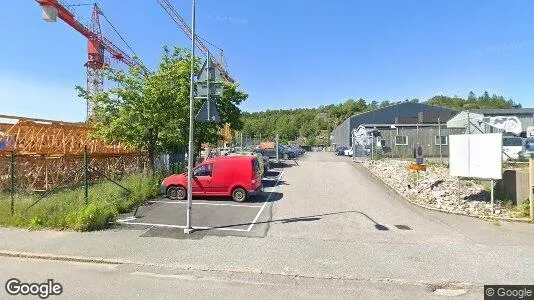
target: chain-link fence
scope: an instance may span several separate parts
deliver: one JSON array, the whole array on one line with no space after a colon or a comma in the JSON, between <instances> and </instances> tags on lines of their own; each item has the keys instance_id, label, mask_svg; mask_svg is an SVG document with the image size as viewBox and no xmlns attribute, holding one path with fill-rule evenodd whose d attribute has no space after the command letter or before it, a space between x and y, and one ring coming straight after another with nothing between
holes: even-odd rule
<instances>
[{"instance_id":1,"label":"chain-link fence","mask_svg":"<svg viewBox=\"0 0 534 300\"><path fill-rule=\"evenodd\" d=\"M14 213L16 202L32 203L29 207L33 206L49 196L65 191L80 192L87 204L89 191L96 184L107 182L126 193L131 192L120 183L130 175L137 175L146 176L148 163L146 155L136 154L127 155L123 154L119 155L100 155L92 154L61 156L53 155L24 155L13 153L8 153L0 156L0 201L4 210L7 206ZM6 205L6 201L10 201L10 205Z\"/></svg>"},{"instance_id":2,"label":"chain-link fence","mask_svg":"<svg viewBox=\"0 0 534 300\"><path fill-rule=\"evenodd\" d=\"M372 148L373 138L370 136L354 136L352 140L353 147L348 151L352 151L351 155L355 161L363 161L371 159L374 156L376 148Z\"/></svg>"},{"instance_id":3,"label":"chain-link fence","mask_svg":"<svg viewBox=\"0 0 534 300\"><path fill-rule=\"evenodd\" d=\"M238 136L234 143L234 147L249 150L253 149L259 145L263 141L267 139L259 137L253 136Z\"/></svg>"}]
</instances>

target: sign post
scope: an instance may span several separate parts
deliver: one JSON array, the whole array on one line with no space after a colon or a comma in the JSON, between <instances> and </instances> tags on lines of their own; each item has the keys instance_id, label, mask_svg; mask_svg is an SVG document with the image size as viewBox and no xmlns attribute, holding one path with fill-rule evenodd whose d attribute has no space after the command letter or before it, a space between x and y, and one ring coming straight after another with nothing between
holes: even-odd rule
<instances>
[{"instance_id":1,"label":"sign post","mask_svg":"<svg viewBox=\"0 0 534 300\"><path fill-rule=\"evenodd\" d=\"M357 131L353 130L352 135L352 158L353 162L357 161L355 160L356 154L356 132Z\"/></svg>"},{"instance_id":2,"label":"sign post","mask_svg":"<svg viewBox=\"0 0 534 300\"><path fill-rule=\"evenodd\" d=\"M196 121L201 122L213 122L217 123L221 122L221 119L217 109L216 102L217 98L221 96L222 92L222 77L220 71L215 67L210 55L207 51L207 58L202 68L196 85L197 89L197 99L206 99L201 109L196 116Z\"/></svg>"},{"instance_id":3,"label":"sign post","mask_svg":"<svg viewBox=\"0 0 534 300\"><path fill-rule=\"evenodd\" d=\"M530 205L529 215L530 219L534 221L534 138L528 138L523 143L523 150L525 154L529 155L529 207ZM528 130L527 128L527 136L529 136Z\"/></svg>"},{"instance_id":4,"label":"sign post","mask_svg":"<svg viewBox=\"0 0 534 300\"><path fill-rule=\"evenodd\" d=\"M410 169L416 171L417 176L416 179L416 185L420 184L419 183L420 171L426 171L426 166L424 163L424 154L423 147L421 146L416 147L418 148L414 148L414 157L416 160L416 162L410 165Z\"/></svg>"},{"instance_id":5,"label":"sign post","mask_svg":"<svg viewBox=\"0 0 534 300\"><path fill-rule=\"evenodd\" d=\"M533 222L534 220L534 159L532 154L531 153L529 160L529 206L530 210L529 212L530 218Z\"/></svg>"},{"instance_id":6,"label":"sign post","mask_svg":"<svg viewBox=\"0 0 534 300\"><path fill-rule=\"evenodd\" d=\"M195 50L195 11L196 4L195 0L192 0L192 17L191 56L190 93L189 114L190 112L188 151L188 167L187 202L186 224L186 228L184 229L184 233L188 234L192 233L193 229L191 225L192 196L192 182L193 178L192 174L193 170L193 137L194 129L193 131L194 121L193 115L194 113L194 86L195 80L194 72Z\"/></svg>"},{"instance_id":7,"label":"sign post","mask_svg":"<svg viewBox=\"0 0 534 300\"><path fill-rule=\"evenodd\" d=\"M222 88L221 75L218 69L213 67L213 62L208 51L207 58L198 77L198 82L195 83L194 65L195 59L195 42L196 0L192 0L191 52L191 61L190 96L189 111L190 115L188 153L188 173L187 196L187 205L186 226L184 233L189 234L193 232L191 223L192 201L193 162L194 142L193 136L194 134L194 120L201 122L222 122L215 103L211 99L222 95ZM206 100L195 119L194 116L195 85L197 92L197 98L206 99Z\"/></svg>"},{"instance_id":8,"label":"sign post","mask_svg":"<svg viewBox=\"0 0 534 300\"><path fill-rule=\"evenodd\" d=\"M279 163L280 163L279 156L279 136L277 133L276 137L276 141L275 145L276 149L275 148L276 154L276 162Z\"/></svg>"}]
</instances>

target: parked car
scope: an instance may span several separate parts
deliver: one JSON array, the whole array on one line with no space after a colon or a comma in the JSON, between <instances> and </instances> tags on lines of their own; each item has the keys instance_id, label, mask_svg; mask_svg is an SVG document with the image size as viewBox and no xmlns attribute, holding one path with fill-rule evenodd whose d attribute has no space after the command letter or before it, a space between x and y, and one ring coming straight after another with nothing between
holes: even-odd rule
<instances>
[{"instance_id":1,"label":"parked car","mask_svg":"<svg viewBox=\"0 0 534 300\"><path fill-rule=\"evenodd\" d=\"M297 147L291 147L291 149L292 149L299 155L303 155L306 151L302 148L299 146L295 146Z\"/></svg>"},{"instance_id":2,"label":"parked car","mask_svg":"<svg viewBox=\"0 0 534 300\"><path fill-rule=\"evenodd\" d=\"M277 151L278 153L278 158L286 160L291 159L295 159L296 157L296 153L287 149L286 149L280 145L279 145L278 149L273 148L269 149L262 149L258 148L253 151L256 152L263 154L262 155L267 157L271 159L276 158L277 158Z\"/></svg>"},{"instance_id":3,"label":"parked car","mask_svg":"<svg viewBox=\"0 0 534 300\"><path fill-rule=\"evenodd\" d=\"M284 144L280 145L280 147L281 147L287 151L291 152L295 155L293 156L296 157L300 156L300 153L291 147L287 145L282 145Z\"/></svg>"},{"instance_id":4,"label":"parked car","mask_svg":"<svg viewBox=\"0 0 534 300\"><path fill-rule=\"evenodd\" d=\"M305 154L306 152L307 151L303 148L299 146L298 148L297 146L298 151L302 152L301 153L301 154Z\"/></svg>"},{"instance_id":5,"label":"parked car","mask_svg":"<svg viewBox=\"0 0 534 300\"><path fill-rule=\"evenodd\" d=\"M335 155L345 155L344 151L349 148L346 148L348 147L342 146L335 149Z\"/></svg>"},{"instance_id":6,"label":"parked car","mask_svg":"<svg viewBox=\"0 0 534 300\"><path fill-rule=\"evenodd\" d=\"M256 194L262 190L262 177L260 164L256 156L242 155L244 156L222 156L209 159L204 161L193 169L193 188L192 192L193 196L230 196L236 202L245 202L249 196ZM172 175L163 180L161 187L167 197L172 200L183 200L187 198L187 172L182 174Z\"/></svg>"},{"instance_id":7,"label":"parked car","mask_svg":"<svg viewBox=\"0 0 534 300\"><path fill-rule=\"evenodd\" d=\"M504 136L503 139L503 161L506 161L511 159L516 160L520 158L521 153L523 149L523 140L521 137L511 136Z\"/></svg>"},{"instance_id":8,"label":"parked car","mask_svg":"<svg viewBox=\"0 0 534 300\"><path fill-rule=\"evenodd\" d=\"M344 155L347 156L353 156L353 148L349 148L345 150L344 151Z\"/></svg>"}]
</instances>

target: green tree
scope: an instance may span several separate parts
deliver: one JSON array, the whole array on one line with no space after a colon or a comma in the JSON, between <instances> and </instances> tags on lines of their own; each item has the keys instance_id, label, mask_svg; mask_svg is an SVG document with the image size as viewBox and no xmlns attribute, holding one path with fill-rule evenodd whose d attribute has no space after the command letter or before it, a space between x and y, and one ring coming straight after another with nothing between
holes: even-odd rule
<instances>
[{"instance_id":1,"label":"green tree","mask_svg":"<svg viewBox=\"0 0 534 300\"><path fill-rule=\"evenodd\" d=\"M384 102L383 100L380 104L380 108L383 108L391 105L390 101L386 100Z\"/></svg>"},{"instance_id":2,"label":"green tree","mask_svg":"<svg viewBox=\"0 0 534 300\"><path fill-rule=\"evenodd\" d=\"M165 46L162 58L156 71L150 74L145 74L137 68L133 67L126 71L107 68L104 75L111 81L117 83L117 87L111 88L91 97L82 87L77 87L81 96L89 100L93 106L93 115L91 122L94 126L98 135L102 136L107 141L124 141L127 146L134 149L147 151L149 158L149 167L152 172L155 166L155 156L160 151L174 151L186 148L189 131L189 99L191 58L188 50L177 48L171 51ZM236 106L247 98L246 94L237 90L237 85L225 85L223 95L217 103L219 112L224 123L229 123L232 129L241 129L244 125L240 119L240 109ZM223 124L197 124L195 126L195 139L197 146L202 142L214 142L218 137L218 130ZM195 114L201 107L202 101L198 100L194 105ZM200 70L200 60L195 58L195 73Z\"/></svg>"},{"instance_id":3,"label":"green tree","mask_svg":"<svg viewBox=\"0 0 534 300\"><path fill-rule=\"evenodd\" d=\"M473 102L477 100L477 98L475 94L471 91L470 91L468 95L467 101Z\"/></svg>"}]
</instances>

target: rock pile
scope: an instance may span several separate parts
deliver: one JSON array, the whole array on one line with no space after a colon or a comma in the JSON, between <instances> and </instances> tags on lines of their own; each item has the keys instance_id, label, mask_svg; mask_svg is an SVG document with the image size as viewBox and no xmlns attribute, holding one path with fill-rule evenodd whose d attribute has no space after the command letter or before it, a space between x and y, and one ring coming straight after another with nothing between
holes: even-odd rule
<instances>
[{"instance_id":1,"label":"rock pile","mask_svg":"<svg viewBox=\"0 0 534 300\"><path fill-rule=\"evenodd\" d=\"M460 188L460 197L458 197L458 182L457 178L450 177L448 168L442 165L429 165L426 172L420 172L419 183L416 185L417 177L415 172L408 169L410 162L397 160L377 160L379 161L364 162L363 165L378 177L388 184L402 195L411 201L430 207L445 211L475 216L491 216L490 192L482 185L472 180L462 180ZM515 212L500 205L495 200L495 216L512 218L515 217Z\"/></svg>"}]
</instances>

